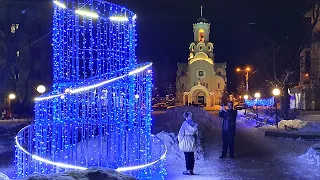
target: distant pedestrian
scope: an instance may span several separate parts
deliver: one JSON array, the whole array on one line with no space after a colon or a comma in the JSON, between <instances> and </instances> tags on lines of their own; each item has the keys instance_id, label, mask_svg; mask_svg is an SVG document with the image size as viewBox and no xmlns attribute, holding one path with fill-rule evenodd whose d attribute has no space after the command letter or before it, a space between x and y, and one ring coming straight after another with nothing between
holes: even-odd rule
<instances>
[{"instance_id":1,"label":"distant pedestrian","mask_svg":"<svg viewBox=\"0 0 320 180\"><path fill-rule=\"evenodd\" d=\"M227 108L226 110L224 106L222 106L219 112L219 117L221 117L223 118L222 127L222 134L223 146L222 155L218 158L226 158L227 150L229 149L230 158L234 158L234 140L236 128L236 126L237 110L234 109L232 100L227 103Z\"/></svg>"},{"instance_id":2,"label":"distant pedestrian","mask_svg":"<svg viewBox=\"0 0 320 180\"><path fill-rule=\"evenodd\" d=\"M5 119L6 115L6 110L4 109L1 113L1 118L0 119L3 120Z\"/></svg>"},{"instance_id":3,"label":"distant pedestrian","mask_svg":"<svg viewBox=\"0 0 320 180\"><path fill-rule=\"evenodd\" d=\"M184 152L186 164L186 171L183 172L183 174L188 175L194 175L194 164L195 162L194 153L196 149L196 145L198 144L199 140L198 124L192 119L192 113L190 112L185 112L183 115L186 120L183 122L179 131L178 137L179 145L180 150Z\"/></svg>"}]
</instances>

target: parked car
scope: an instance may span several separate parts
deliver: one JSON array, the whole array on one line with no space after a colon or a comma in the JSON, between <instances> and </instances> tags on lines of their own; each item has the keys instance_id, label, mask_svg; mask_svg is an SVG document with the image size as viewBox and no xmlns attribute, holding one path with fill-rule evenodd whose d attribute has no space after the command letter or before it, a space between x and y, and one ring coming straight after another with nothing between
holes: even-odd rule
<instances>
[{"instance_id":1,"label":"parked car","mask_svg":"<svg viewBox=\"0 0 320 180\"><path fill-rule=\"evenodd\" d=\"M235 109L238 110L248 109L248 105L243 102L238 103L236 106L235 104Z\"/></svg>"},{"instance_id":2,"label":"parked car","mask_svg":"<svg viewBox=\"0 0 320 180\"><path fill-rule=\"evenodd\" d=\"M157 110L163 110L167 109L168 105L167 107L166 103L156 103L158 104L154 104L152 107L152 109Z\"/></svg>"}]
</instances>

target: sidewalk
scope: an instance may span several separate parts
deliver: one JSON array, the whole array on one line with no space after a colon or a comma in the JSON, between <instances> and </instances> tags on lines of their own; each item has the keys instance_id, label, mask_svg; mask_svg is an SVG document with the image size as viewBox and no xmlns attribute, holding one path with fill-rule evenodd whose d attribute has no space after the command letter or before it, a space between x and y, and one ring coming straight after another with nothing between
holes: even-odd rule
<instances>
[{"instance_id":1,"label":"sidewalk","mask_svg":"<svg viewBox=\"0 0 320 180\"><path fill-rule=\"evenodd\" d=\"M269 137L284 138L301 139L311 140L315 140L319 139L320 141L320 134L318 133L301 132L297 131L293 131L277 130L266 130L265 132L265 136Z\"/></svg>"}]
</instances>

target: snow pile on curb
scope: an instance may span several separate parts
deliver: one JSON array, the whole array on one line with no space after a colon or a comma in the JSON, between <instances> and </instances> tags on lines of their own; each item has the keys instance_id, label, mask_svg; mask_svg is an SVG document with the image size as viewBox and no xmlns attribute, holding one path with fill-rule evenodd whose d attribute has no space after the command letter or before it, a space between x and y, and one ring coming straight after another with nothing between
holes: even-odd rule
<instances>
[{"instance_id":1,"label":"snow pile on curb","mask_svg":"<svg viewBox=\"0 0 320 180\"><path fill-rule=\"evenodd\" d=\"M320 122L303 121L303 120L296 119L294 120L283 120L279 122L279 127L280 129L289 130L295 130L299 132L317 133L320 133Z\"/></svg>"},{"instance_id":2,"label":"snow pile on curb","mask_svg":"<svg viewBox=\"0 0 320 180\"><path fill-rule=\"evenodd\" d=\"M9 180L9 177L6 175L0 172L0 180Z\"/></svg>"},{"instance_id":3,"label":"snow pile on curb","mask_svg":"<svg viewBox=\"0 0 320 180\"><path fill-rule=\"evenodd\" d=\"M312 146L308 149L307 153L304 154L300 156L299 157L300 160L308 164L310 164L320 166L320 143L318 144L316 144Z\"/></svg>"},{"instance_id":4,"label":"snow pile on curb","mask_svg":"<svg viewBox=\"0 0 320 180\"><path fill-rule=\"evenodd\" d=\"M170 161L177 161L182 160L184 159L184 155L182 151L179 148L177 136L174 135L174 133L161 132L155 135L162 140L166 146L168 151L167 154L167 159L170 159ZM204 158L204 153L202 148L201 145L198 145L198 146L195 153L195 159L198 160L203 160Z\"/></svg>"},{"instance_id":5,"label":"snow pile on curb","mask_svg":"<svg viewBox=\"0 0 320 180\"><path fill-rule=\"evenodd\" d=\"M90 169L82 171L72 171L64 173L59 174L43 175L32 175L22 180L81 180L130 180L137 180L131 176L125 175L114 170L109 169L95 168L90 168Z\"/></svg>"}]
</instances>

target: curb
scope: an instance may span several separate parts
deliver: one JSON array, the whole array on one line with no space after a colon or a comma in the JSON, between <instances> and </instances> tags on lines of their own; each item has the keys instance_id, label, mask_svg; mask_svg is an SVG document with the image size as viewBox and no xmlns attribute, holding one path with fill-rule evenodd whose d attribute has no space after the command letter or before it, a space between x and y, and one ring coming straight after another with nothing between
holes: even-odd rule
<instances>
[{"instance_id":1,"label":"curb","mask_svg":"<svg viewBox=\"0 0 320 180\"><path fill-rule=\"evenodd\" d=\"M301 139L305 139L309 140L320 139L320 134L294 134L282 132L268 131L266 131L265 134L265 136L270 137L284 138Z\"/></svg>"}]
</instances>

